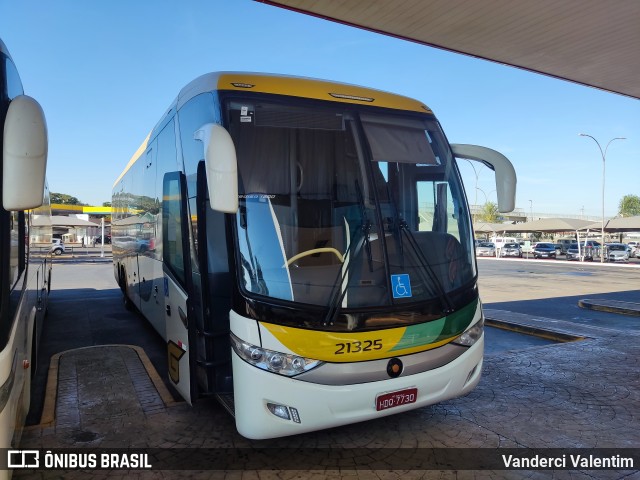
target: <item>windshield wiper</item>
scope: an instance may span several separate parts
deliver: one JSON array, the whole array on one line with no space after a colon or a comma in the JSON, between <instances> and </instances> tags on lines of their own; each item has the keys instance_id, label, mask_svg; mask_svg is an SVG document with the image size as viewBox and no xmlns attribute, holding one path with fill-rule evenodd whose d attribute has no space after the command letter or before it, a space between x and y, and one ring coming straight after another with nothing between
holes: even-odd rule
<instances>
[{"instance_id":1,"label":"windshield wiper","mask_svg":"<svg viewBox=\"0 0 640 480\"><path fill-rule=\"evenodd\" d=\"M414 253L426 271L433 285L435 286L436 292L442 302L443 312L446 315L451 313L455 310L451 300L437 274L436 273L420 247L413 233L404 219L400 219L398 225L400 230L404 232L408 240L408 243ZM402 243L402 237L400 234L401 241Z\"/></svg>"},{"instance_id":2,"label":"windshield wiper","mask_svg":"<svg viewBox=\"0 0 640 480\"><path fill-rule=\"evenodd\" d=\"M339 280L334 284L327 314L322 322L322 326L333 325L341 309L341 305L348 289L348 285L343 286L345 279L347 279L352 263L352 259L358 256L366 242L366 235L363 231L362 236L358 241L351 257L350 252L354 244L354 240L359 229L356 229L353 233L348 247L343 257L345 259L341 271L338 275Z\"/></svg>"},{"instance_id":3,"label":"windshield wiper","mask_svg":"<svg viewBox=\"0 0 640 480\"><path fill-rule=\"evenodd\" d=\"M424 254L417 241L406 220L400 217L397 207L390 192L389 185L385 183L389 202L393 210L394 218L390 218L394 233L398 230L398 247L402 263L404 266L404 243L402 240L402 231L407 237L409 246L423 266L436 290L436 293L441 300L443 313L446 315L454 311L453 303L444 288L441 282L430 263ZM422 268L417 270L422 273Z\"/></svg>"},{"instance_id":4,"label":"windshield wiper","mask_svg":"<svg viewBox=\"0 0 640 480\"><path fill-rule=\"evenodd\" d=\"M373 272L373 267L372 254L370 242L370 238L371 222L368 218L364 201L364 198L358 181L356 178L355 182L356 192L358 196L358 200L361 211L362 223L362 227L367 254L369 270L371 272Z\"/></svg>"},{"instance_id":5,"label":"windshield wiper","mask_svg":"<svg viewBox=\"0 0 640 480\"><path fill-rule=\"evenodd\" d=\"M333 287L327 314L322 322L322 326L333 325L341 309L342 302L348 289L348 285L343 286L345 279L347 279L352 263L352 259L358 257L364 245L367 254L368 264L370 272L373 272L373 263L370 239L371 222L368 218L364 202L364 198L357 179L354 181L362 219L360 227L355 229L351 237L349 244L343 256L344 260L341 271L339 272L337 280ZM354 240L359 230L361 231L362 235L356 246L353 250L353 256L349 255L354 244Z\"/></svg>"}]
</instances>

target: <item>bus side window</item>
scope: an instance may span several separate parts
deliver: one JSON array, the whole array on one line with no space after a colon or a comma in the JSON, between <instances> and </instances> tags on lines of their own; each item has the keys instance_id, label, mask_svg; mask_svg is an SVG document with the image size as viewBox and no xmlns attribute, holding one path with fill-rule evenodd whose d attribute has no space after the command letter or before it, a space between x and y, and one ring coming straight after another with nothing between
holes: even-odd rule
<instances>
[{"instance_id":1,"label":"bus side window","mask_svg":"<svg viewBox=\"0 0 640 480\"><path fill-rule=\"evenodd\" d=\"M7 212L3 210L0 214L0 219L4 233L0 240L5 256L0 262L3 269L6 268L1 284L2 288L1 295L3 306L7 306L6 311L3 307L2 321L0 325L0 345L7 341L22 290L24 280L25 258L25 227L24 212Z\"/></svg>"},{"instance_id":2,"label":"bus side window","mask_svg":"<svg viewBox=\"0 0 640 480\"><path fill-rule=\"evenodd\" d=\"M180 136L180 141L182 153L182 159L184 163L184 170L187 177L187 188L189 193L189 197L192 198L196 196L196 188L197 168L199 161L204 159L203 143L201 141L194 139L194 133L204 125L208 123L220 123L219 117L216 112L213 95L209 92L196 96L187 102L178 112ZM194 214L197 212L193 211L190 213Z\"/></svg>"},{"instance_id":3,"label":"bus side window","mask_svg":"<svg viewBox=\"0 0 640 480\"><path fill-rule=\"evenodd\" d=\"M19 76L16 68L12 61L6 58L5 66L6 72L6 81L7 95L10 100L18 96L23 94L23 87Z\"/></svg>"},{"instance_id":4,"label":"bus side window","mask_svg":"<svg viewBox=\"0 0 640 480\"><path fill-rule=\"evenodd\" d=\"M162 219L163 229L163 259L164 263L181 285L186 286L184 253L186 237L184 236L185 230L183 223L185 208L184 185L184 175L180 172L171 172L164 175L163 186Z\"/></svg>"},{"instance_id":5,"label":"bus side window","mask_svg":"<svg viewBox=\"0 0 640 480\"><path fill-rule=\"evenodd\" d=\"M25 268L25 237L26 233L25 228L24 212L9 212L10 224L10 266L10 281L9 285L13 289Z\"/></svg>"}]
</instances>

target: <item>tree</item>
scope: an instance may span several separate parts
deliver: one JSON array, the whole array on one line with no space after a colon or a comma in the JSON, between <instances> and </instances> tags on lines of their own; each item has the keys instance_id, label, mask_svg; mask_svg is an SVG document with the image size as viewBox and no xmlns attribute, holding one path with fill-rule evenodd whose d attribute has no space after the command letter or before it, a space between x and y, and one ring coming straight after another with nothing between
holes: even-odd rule
<instances>
[{"instance_id":1,"label":"tree","mask_svg":"<svg viewBox=\"0 0 640 480\"><path fill-rule=\"evenodd\" d=\"M102 206L105 207L111 207L112 205L112 203L110 202L103 202Z\"/></svg>"},{"instance_id":2,"label":"tree","mask_svg":"<svg viewBox=\"0 0 640 480\"><path fill-rule=\"evenodd\" d=\"M498 210L497 204L490 202L486 202L483 206L480 215L479 220L490 223L495 223L500 220L500 216Z\"/></svg>"},{"instance_id":3,"label":"tree","mask_svg":"<svg viewBox=\"0 0 640 480\"><path fill-rule=\"evenodd\" d=\"M640 197L636 195L629 194L622 197L619 204L619 208L618 215L622 217L627 217L640 215Z\"/></svg>"},{"instance_id":4,"label":"tree","mask_svg":"<svg viewBox=\"0 0 640 480\"><path fill-rule=\"evenodd\" d=\"M50 195L51 203L55 204L76 205L84 206L85 204L79 201L79 199L73 196L67 194L57 193L52 192Z\"/></svg>"}]
</instances>

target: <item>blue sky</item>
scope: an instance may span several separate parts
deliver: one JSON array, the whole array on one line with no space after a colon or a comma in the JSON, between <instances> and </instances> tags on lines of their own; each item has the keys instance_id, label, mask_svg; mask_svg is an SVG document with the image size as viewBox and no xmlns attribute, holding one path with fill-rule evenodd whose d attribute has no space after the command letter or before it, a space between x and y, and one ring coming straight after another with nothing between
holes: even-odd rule
<instances>
[{"instance_id":1,"label":"blue sky","mask_svg":"<svg viewBox=\"0 0 640 480\"><path fill-rule=\"evenodd\" d=\"M620 198L626 194L640 195L640 101L532 73L375 34L247 0L124 1L120 0L83 2L67 0L23 2L0 0L0 34L18 67L27 94L37 98L45 110L50 136L48 178L51 191L74 195L85 203L96 204L111 200L111 186L146 135L184 85L205 72L224 70L267 72L323 78L372 87L417 98L434 109L451 143L474 143L499 150L512 160L518 175L517 207L528 211L597 216L601 215L602 158L594 141L577 135L582 132L592 135L604 146L613 137L628 137L612 143L607 153L605 215L615 216ZM496 199L492 172L477 164L477 177L467 162L460 164L470 202Z\"/></svg>"}]
</instances>

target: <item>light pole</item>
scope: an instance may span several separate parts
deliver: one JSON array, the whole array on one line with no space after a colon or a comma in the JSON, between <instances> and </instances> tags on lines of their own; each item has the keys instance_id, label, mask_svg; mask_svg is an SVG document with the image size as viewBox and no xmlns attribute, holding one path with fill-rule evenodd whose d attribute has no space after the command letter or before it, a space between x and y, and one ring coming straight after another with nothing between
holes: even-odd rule
<instances>
[{"instance_id":1,"label":"light pole","mask_svg":"<svg viewBox=\"0 0 640 480\"><path fill-rule=\"evenodd\" d=\"M599 142L592 136L584 133L580 133L579 136L589 137L596 143L600 151L602 158L603 163L602 186L602 219L601 256L600 254L602 264L604 262L605 230L604 232L605 225L604 214L605 202L604 204L605 192L605 176L606 154L608 148L611 143L615 140L623 140L627 138L623 137L616 137L610 140L607 144L603 153L602 149Z\"/></svg>"},{"instance_id":2,"label":"light pole","mask_svg":"<svg viewBox=\"0 0 640 480\"><path fill-rule=\"evenodd\" d=\"M529 200L530 204L530 209L531 221L533 221L533 215L532 204L532 200Z\"/></svg>"}]
</instances>

